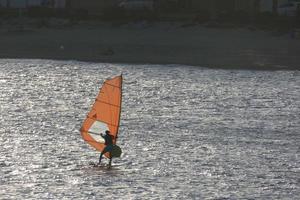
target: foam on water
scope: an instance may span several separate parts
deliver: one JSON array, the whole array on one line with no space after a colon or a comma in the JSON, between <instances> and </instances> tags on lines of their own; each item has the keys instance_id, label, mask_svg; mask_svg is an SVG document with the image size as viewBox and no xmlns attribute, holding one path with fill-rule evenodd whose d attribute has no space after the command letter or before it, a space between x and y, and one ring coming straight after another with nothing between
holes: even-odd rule
<instances>
[{"instance_id":1,"label":"foam on water","mask_svg":"<svg viewBox=\"0 0 300 200\"><path fill-rule=\"evenodd\" d=\"M102 197L106 199L168 199L177 198L200 199L294 199L300 196L299 132L300 128L300 71L213 70L204 68L175 65L139 65L88 63L71 61L31 60L2 60L0 62L1 113L0 142L0 199L47 199L98 199ZM124 90L120 132L118 143L124 151L121 159L115 159L111 170L92 167L89 162L97 162L99 154L83 141L78 131L98 92L101 85L106 78L122 73L124 77Z\"/></svg>"}]
</instances>

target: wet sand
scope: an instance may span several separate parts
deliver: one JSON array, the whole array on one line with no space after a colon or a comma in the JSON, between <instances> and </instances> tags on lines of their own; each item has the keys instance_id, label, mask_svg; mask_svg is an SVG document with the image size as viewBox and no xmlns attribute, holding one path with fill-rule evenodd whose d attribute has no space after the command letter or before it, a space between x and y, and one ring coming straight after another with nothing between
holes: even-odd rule
<instances>
[{"instance_id":1,"label":"wet sand","mask_svg":"<svg viewBox=\"0 0 300 200\"><path fill-rule=\"evenodd\" d=\"M265 70L288 69L300 69L300 39L293 38L288 34L279 34L268 31L256 30L251 30L244 28L209 28L198 25L187 26L179 23L165 23L145 24L141 23L121 24L98 23L90 24L86 23L73 26L66 26L62 25L54 27L33 28L28 26L2 26L0 29L0 58L27 58L73 60L99 62L122 63L161 64L179 64L218 68L262 69Z\"/></svg>"}]
</instances>

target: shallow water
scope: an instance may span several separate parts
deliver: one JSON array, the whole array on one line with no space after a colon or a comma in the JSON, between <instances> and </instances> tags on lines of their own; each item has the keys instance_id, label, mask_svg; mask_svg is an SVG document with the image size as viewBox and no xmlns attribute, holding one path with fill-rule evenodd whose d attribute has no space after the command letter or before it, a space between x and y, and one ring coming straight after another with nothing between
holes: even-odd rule
<instances>
[{"instance_id":1,"label":"shallow water","mask_svg":"<svg viewBox=\"0 0 300 200\"><path fill-rule=\"evenodd\" d=\"M215 70L197 67L178 66L108 64L67 61L33 60L2 60L0 62L1 113L0 142L0 199L174 199L297 199L300 195L300 146L300 71L292 71ZM122 73L124 77L122 118L118 143L123 150L122 158L114 160L112 169L92 167L89 162L97 162L99 153L83 141L78 131L98 92L100 86L106 78Z\"/></svg>"}]
</instances>

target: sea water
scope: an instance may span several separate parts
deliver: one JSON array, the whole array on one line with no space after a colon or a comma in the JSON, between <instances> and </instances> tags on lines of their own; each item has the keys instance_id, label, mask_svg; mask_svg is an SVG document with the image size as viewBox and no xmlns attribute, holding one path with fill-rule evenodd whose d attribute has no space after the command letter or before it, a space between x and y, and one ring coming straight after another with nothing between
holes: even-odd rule
<instances>
[{"instance_id":1,"label":"sea water","mask_svg":"<svg viewBox=\"0 0 300 200\"><path fill-rule=\"evenodd\" d=\"M220 70L178 65L140 65L91 63L71 61L33 60L11 60L1 59L0 64L0 103L1 107L0 128L0 199L194 199L299 199L300 193L300 71ZM123 101L118 144L123 150L122 158L114 159L112 169L94 167L89 163L98 161L99 153L81 139L79 130L99 91L103 80L123 73Z\"/></svg>"}]
</instances>

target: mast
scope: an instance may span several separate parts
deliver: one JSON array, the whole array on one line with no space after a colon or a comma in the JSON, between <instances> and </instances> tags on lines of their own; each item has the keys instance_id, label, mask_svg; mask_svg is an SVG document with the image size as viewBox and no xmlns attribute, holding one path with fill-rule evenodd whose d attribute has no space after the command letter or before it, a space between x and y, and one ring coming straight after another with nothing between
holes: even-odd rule
<instances>
[{"instance_id":1,"label":"mast","mask_svg":"<svg viewBox=\"0 0 300 200\"><path fill-rule=\"evenodd\" d=\"M121 117L122 105L122 97L123 91L122 87L123 83L123 79L122 72L120 76L121 80L120 89L121 90L120 95L120 106L119 119L118 128L116 134L117 135L118 135L120 124Z\"/></svg>"}]
</instances>

